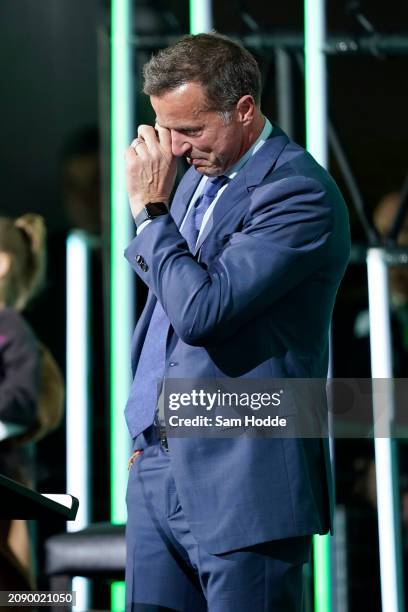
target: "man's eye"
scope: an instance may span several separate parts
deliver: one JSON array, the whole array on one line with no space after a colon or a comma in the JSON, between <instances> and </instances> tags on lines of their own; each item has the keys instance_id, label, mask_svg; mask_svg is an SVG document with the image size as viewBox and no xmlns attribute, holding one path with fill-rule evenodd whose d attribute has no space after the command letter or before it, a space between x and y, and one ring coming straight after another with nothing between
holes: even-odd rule
<instances>
[{"instance_id":1,"label":"man's eye","mask_svg":"<svg viewBox=\"0 0 408 612\"><path fill-rule=\"evenodd\" d=\"M183 134L189 136L196 136L200 134L201 130L199 129L193 129L189 130L183 130Z\"/></svg>"}]
</instances>

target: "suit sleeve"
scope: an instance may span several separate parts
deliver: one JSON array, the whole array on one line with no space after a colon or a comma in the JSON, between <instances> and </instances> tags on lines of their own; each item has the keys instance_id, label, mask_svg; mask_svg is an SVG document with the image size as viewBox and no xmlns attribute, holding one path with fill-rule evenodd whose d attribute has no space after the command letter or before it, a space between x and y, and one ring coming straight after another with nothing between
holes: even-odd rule
<instances>
[{"instance_id":1,"label":"suit sleeve","mask_svg":"<svg viewBox=\"0 0 408 612\"><path fill-rule=\"evenodd\" d=\"M229 236L225 244L216 255L208 269L194 259L171 216L158 217L128 246L126 256L134 269L154 293L162 305L177 335L187 344L204 346L220 342L236 332L239 328L294 288L322 266L330 241L333 223L333 213L324 188L317 180L296 176L258 187L255 195L250 200L242 228ZM140 256L145 264L140 266Z\"/></svg>"},{"instance_id":2,"label":"suit sleeve","mask_svg":"<svg viewBox=\"0 0 408 612\"><path fill-rule=\"evenodd\" d=\"M18 314L10 313L1 315L0 324L0 366L1 370L0 383L0 420L6 423L30 427L36 414L39 390L39 376L40 362L39 351L36 340L31 331Z\"/></svg>"}]
</instances>

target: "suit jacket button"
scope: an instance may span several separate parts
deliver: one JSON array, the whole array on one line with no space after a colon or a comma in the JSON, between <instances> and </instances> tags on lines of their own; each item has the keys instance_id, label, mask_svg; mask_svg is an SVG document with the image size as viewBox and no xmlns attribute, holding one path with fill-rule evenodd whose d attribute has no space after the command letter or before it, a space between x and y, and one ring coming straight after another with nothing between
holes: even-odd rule
<instances>
[{"instance_id":1,"label":"suit jacket button","mask_svg":"<svg viewBox=\"0 0 408 612\"><path fill-rule=\"evenodd\" d=\"M176 362L170 362L169 365L169 367L173 367L178 365L178 363Z\"/></svg>"},{"instance_id":2,"label":"suit jacket button","mask_svg":"<svg viewBox=\"0 0 408 612\"><path fill-rule=\"evenodd\" d=\"M135 260L138 266L145 272L148 270L148 266L145 261L143 257L139 254L135 256Z\"/></svg>"}]
</instances>

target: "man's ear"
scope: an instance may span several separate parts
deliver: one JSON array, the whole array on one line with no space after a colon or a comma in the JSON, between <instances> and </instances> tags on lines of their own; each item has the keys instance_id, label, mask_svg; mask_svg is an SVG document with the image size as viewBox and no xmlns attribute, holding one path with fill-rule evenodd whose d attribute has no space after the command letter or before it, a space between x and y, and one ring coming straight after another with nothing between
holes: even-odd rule
<instances>
[{"instance_id":1,"label":"man's ear","mask_svg":"<svg viewBox=\"0 0 408 612\"><path fill-rule=\"evenodd\" d=\"M253 120L256 108L255 102L252 96L247 94L241 97L237 103L236 108L238 115L239 121L245 124Z\"/></svg>"},{"instance_id":2,"label":"man's ear","mask_svg":"<svg viewBox=\"0 0 408 612\"><path fill-rule=\"evenodd\" d=\"M11 257L9 253L2 251L0 251L0 279L2 279L6 277L10 270L11 264Z\"/></svg>"}]
</instances>

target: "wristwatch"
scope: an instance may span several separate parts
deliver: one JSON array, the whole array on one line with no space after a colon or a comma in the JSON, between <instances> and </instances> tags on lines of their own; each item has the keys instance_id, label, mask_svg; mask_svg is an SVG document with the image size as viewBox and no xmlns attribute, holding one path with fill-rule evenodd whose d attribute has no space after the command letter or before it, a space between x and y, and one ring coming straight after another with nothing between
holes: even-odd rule
<instances>
[{"instance_id":1,"label":"wristwatch","mask_svg":"<svg viewBox=\"0 0 408 612\"><path fill-rule=\"evenodd\" d=\"M148 202L141 211L136 215L135 219L135 223L138 229L146 220L151 220L159 216L164 215L169 213L168 205L163 202Z\"/></svg>"}]
</instances>

